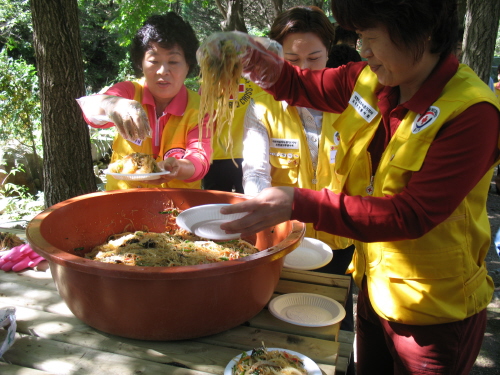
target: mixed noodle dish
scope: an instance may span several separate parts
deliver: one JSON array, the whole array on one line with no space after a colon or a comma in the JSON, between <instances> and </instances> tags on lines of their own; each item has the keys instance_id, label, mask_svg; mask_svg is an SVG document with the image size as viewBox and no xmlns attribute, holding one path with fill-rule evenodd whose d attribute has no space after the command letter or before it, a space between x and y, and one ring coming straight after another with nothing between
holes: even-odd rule
<instances>
[{"instance_id":1,"label":"mixed noodle dish","mask_svg":"<svg viewBox=\"0 0 500 375\"><path fill-rule=\"evenodd\" d=\"M269 350L264 346L255 349L249 354L244 351L239 360L232 369L232 375L305 375L308 373L307 372L301 359L295 355L292 354L285 351L275 350Z\"/></svg>"},{"instance_id":2,"label":"mixed noodle dish","mask_svg":"<svg viewBox=\"0 0 500 375\"><path fill-rule=\"evenodd\" d=\"M108 165L108 170L113 173L130 174L144 174L157 173L162 171L157 164L155 159L151 155L142 153L132 153L134 154L127 155L112 163Z\"/></svg>"},{"instance_id":3,"label":"mixed noodle dish","mask_svg":"<svg viewBox=\"0 0 500 375\"><path fill-rule=\"evenodd\" d=\"M241 239L217 242L196 236L192 233L179 228L175 222L175 218L181 211L177 209L169 209L163 212L166 216L166 231L162 233L144 231L124 232L110 236L107 242L97 246L91 251L85 254L86 258L105 263L119 264L131 266L162 267L187 266L227 261L241 258L258 252L259 250L247 241Z\"/></svg>"}]
</instances>

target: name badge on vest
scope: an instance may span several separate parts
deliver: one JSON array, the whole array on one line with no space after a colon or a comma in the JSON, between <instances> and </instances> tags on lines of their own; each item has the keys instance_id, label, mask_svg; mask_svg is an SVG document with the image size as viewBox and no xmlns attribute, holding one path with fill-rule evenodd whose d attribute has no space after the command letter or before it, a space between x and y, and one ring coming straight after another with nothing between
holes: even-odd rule
<instances>
[{"instance_id":1,"label":"name badge on vest","mask_svg":"<svg viewBox=\"0 0 500 375\"><path fill-rule=\"evenodd\" d=\"M287 139L271 138L271 147L275 148L288 149L293 149L298 150L299 148L299 140L297 139Z\"/></svg>"},{"instance_id":2,"label":"name badge on vest","mask_svg":"<svg viewBox=\"0 0 500 375\"><path fill-rule=\"evenodd\" d=\"M375 110L367 101L363 99L359 93L354 92L350 99L349 104L353 106L353 108L357 111L359 115L363 117L368 123L372 121L372 119L378 115L378 111Z\"/></svg>"},{"instance_id":3,"label":"name badge on vest","mask_svg":"<svg viewBox=\"0 0 500 375\"><path fill-rule=\"evenodd\" d=\"M129 142L133 143L139 146L141 146L143 142L143 140L139 139L138 139L134 141L130 141L129 139Z\"/></svg>"}]
</instances>

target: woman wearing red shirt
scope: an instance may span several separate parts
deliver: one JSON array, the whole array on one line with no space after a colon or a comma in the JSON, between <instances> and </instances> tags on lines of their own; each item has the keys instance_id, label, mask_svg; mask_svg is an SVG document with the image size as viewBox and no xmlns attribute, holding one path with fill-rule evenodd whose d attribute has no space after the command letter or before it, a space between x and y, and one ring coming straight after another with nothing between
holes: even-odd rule
<instances>
[{"instance_id":1,"label":"woman wearing red shirt","mask_svg":"<svg viewBox=\"0 0 500 375\"><path fill-rule=\"evenodd\" d=\"M241 34L227 34L218 38L229 38L240 44L245 75L259 84L276 98L297 106L309 106L319 110L341 113L340 145L335 164L336 187L332 190L316 191L285 187L268 188L251 200L223 209L223 213L250 212L246 217L222 226L227 232L254 233L283 221L291 219L314 223L316 229L355 239L356 250L352 265L353 276L360 289L357 320L357 374L468 374L480 350L486 323L486 308L494 288L484 262L491 238L485 204L494 166L498 162L500 117L498 104L491 90L465 65L460 65L452 53L456 44L458 25L455 0L411 0L334 0L331 5L334 16L342 27L357 31L362 43L361 56L368 61L316 72L295 68Z\"/></svg>"}]
</instances>

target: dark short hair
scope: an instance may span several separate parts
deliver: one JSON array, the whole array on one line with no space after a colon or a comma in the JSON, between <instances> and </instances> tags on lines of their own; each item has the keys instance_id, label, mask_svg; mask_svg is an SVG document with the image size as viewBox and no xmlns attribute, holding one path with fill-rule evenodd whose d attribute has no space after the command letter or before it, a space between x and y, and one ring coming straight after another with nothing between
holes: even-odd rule
<instances>
[{"instance_id":1,"label":"dark short hair","mask_svg":"<svg viewBox=\"0 0 500 375\"><path fill-rule=\"evenodd\" d=\"M335 25L334 27L335 33L334 40L334 44L340 44L338 43L347 44L351 42L355 45L356 45L359 38L357 33L353 30L347 30L342 27L339 25Z\"/></svg>"},{"instance_id":2,"label":"dark short hair","mask_svg":"<svg viewBox=\"0 0 500 375\"><path fill-rule=\"evenodd\" d=\"M362 30L381 25L386 27L392 40L396 45L408 48L412 52L415 62L422 57L426 43L430 40L431 46L431 53L437 53L443 56L452 53L456 48L458 36L458 21L456 0L332 0L332 12L337 22L343 27L350 30Z\"/></svg>"},{"instance_id":3,"label":"dark short hair","mask_svg":"<svg viewBox=\"0 0 500 375\"><path fill-rule=\"evenodd\" d=\"M183 50L186 61L189 67L188 75L196 73L197 67L196 52L199 46L199 42L194 31L190 25L174 12L168 12L167 14L161 15L153 15L148 18L143 25L137 32L133 39L131 46L131 59L134 71L137 77L142 77L142 62L147 51L150 50L153 42L157 43L163 48L170 49L177 45Z\"/></svg>"},{"instance_id":4,"label":"dark short hair","mask_svg":"<svg viewBox=\"0 0 500 375\"><path fill-rule=\"evenodd\" d=\"M296 6L285 11L276 17L270 30L269 37L281 44L286 36L291 33L304 33L309 32L313 33L319 37L329 52L333 44L334 36L334 29L332 24L328 18L321 9L315 6Z\"/></svg>"},{"instance_id":5,"label":"dark short hair","mask_svg":"<svg viewBox=\"0 0 500 375\"><path fill-rule=\"evenodd\" d=\"M360 54L353 48L346 44L337 44L332 47L330 52L328 61L327 62L326 67L333 68L339 67L339 66L347 64L349 62L358 62L362 60Z\"/></svg>"}]
</instances>

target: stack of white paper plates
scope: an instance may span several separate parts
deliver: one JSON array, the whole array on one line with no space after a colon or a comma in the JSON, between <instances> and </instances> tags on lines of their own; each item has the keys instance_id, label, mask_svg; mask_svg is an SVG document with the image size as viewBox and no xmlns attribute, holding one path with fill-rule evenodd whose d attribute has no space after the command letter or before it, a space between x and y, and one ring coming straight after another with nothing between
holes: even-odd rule
<instances>
[{"instance_id":1,"label":"stack of white paper plates","mask_svg":"<svg viewBox=\"0 0 500 375\"><path fill-rule=\"evenodd\" d=\"M285 268L305 270L313 270L324 266L330 262L333 257L333 253L330 247L325 243L317 239L305 237L302 242L301 245L294 250L285 257L284 266Z\"/></svg>"},{"instance_id":2,"label":"stack of white paper plates","mask_svg":"<svg viewBox=\"0 0 500 375\"><path fill-rule=\"evenodd\" d=\"M345 316L346 312L342 305L333 299L316 294L306 293L290 293L276 297L269 303L268 308L272 315L279 319L292 324L311 327L318 327L331 325L340 322Z\"/></svg>"},{"instance_id":3,"label":"stack of white paper plates","mask_svg":"<svg viewBox=\"0 0 500 375\"><path fill-rule=\"evenodd\" d=\"M232 234L227 234L219 228L222 223L229 222L240 218L246 215L248 213L243 213L224 215L220 213L220 209L230 204L208 204L194 207L185 210L178 215L176 219L177 223L180 227L201 237L213 240L225 240L236 239L240 237L240 233Z\"/></svg>"}]
</instances>

